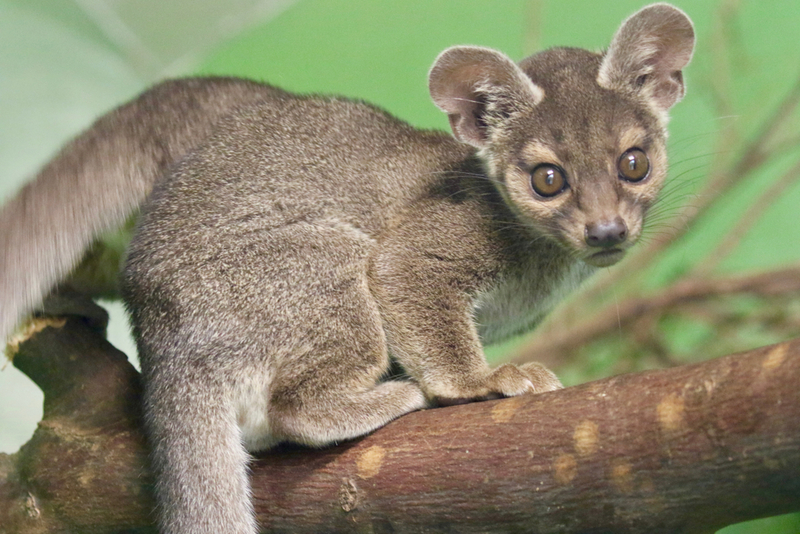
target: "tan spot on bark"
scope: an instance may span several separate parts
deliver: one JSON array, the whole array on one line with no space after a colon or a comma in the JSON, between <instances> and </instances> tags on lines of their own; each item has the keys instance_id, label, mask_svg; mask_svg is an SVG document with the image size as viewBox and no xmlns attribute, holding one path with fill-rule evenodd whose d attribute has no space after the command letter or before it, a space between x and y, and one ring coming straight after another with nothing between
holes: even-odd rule
<instances>
[{"instance_id":1,"label":"tan spot on bark","mask_svg":"<svg viewBox=\"0 0 800 534\"><path fill-rule=\"evenodd\" d=\"M554 461L554 476L557 482L564 484L568 484L574 479L577 474L577 463L573 454L562 454Z\"/></svg>"},{"instance_id":2,"label":"tan spot on bark","mask_svg":"<svg viewBox=\"0 0 800 534\"><path fill-rule=\"evenodd\" d=\"M631 465L625 461L616 461L612 467L611 472L612 481L619 490L624 493L628 493L632 491L633 487L633 477Z\"/></svg>"},{"instance_id":3,"label":"tan spot on bark","mask_svg":"<svg viewBox=\"0 0 800 534\"><path fill-rule=\"evenodd\" d=\"M597 424L589 420L583 420L576 427L573 436L575 443L575 450L581 455L588 455L597 451L598 445L598 438L599 432Z\"/></svg>"},{"instance_id":4,"label":"tan spot on bark","mask_svg":"<svg viewBox=\"0 0 800 534\"><path fill-rule=\"evenodd\" d=\"M362 479L367 479L376 476L379 472L386 454L385 448L376 445L369 448L362 453L356 462L358 474Z\"/></svg>"},{"instance_id":5,"label":"tan spot on bark","mask_svg":"<svg viewBox=\"0 0 800 534\"><path fill-rule=\"evenodd\" d=\"M773 348L767 355L762 364L762 367L766 370L770 371L775 369L781 365L784 361L788 350L786 344L782 344Z\"/></svg>"},{"instance_id":6,"label":"tan spot on bark","mask_svg":"<svg viewBox=\"0 0 800 534\"><path fill-rule=\"evenodd\" d=\"M668 432L674 432L683 426L684 422L684 413L685 409L684 400L676 394L670 394L663 399L657 407L657 416L662 430Z\"/></svg>"},{"instance_id":7,"label":"tan spot on bark","mask_svg":"<svg viewBox=\"0 0 800 534\"><path fill-rule=\"evenodd\" d=\"M511 420L513 416L524 402L520 397L512 397L499 402L492 408L491 415L493 422L498 423L506 423Z\"/></svg>"}]
</instances>

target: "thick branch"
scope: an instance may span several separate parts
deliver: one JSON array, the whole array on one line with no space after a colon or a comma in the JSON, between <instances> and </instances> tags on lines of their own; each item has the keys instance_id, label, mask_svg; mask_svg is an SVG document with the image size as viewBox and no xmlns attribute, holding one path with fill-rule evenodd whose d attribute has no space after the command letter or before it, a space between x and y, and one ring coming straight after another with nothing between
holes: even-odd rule
<instances>
[{"instance_id":1,"label":"thick branch","mask_svg":"<svg viewBox=\"0 0 800 534\"><path fill-rule=\"evenodd\" d=\"M551 393L411 413L365 438L321 451L290 449L263 454L253 465L253 489L260 520L270 532L711 532L727 523L800 510L800 340L694 365L617 377ZM152 527L152 500L138 413L139 377L118 352L82 323L70 320L64 328L46 328L21 346L14 362L46 391L45 416L34 436L16 455L0 457L0 532L93 532L144 531Z\"/></svg>"}]
</instances>

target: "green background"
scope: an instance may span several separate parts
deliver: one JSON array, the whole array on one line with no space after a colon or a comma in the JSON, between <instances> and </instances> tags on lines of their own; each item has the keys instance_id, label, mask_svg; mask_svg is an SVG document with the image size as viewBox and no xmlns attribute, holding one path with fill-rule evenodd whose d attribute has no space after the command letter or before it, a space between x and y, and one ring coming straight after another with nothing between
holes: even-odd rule
<instances>
[{"instance_id":1,"label":"green background","mask_svg":"<svg viewBox=\"0 0 800 534\"><path fill-rule=\"evenodd\" d=\"M305 0L280 2L179 0L121 0L95 3L63 0L0 0L0 179L0 194L7 197L67 139L88 125L97 116L163 77L196 73L247 76L297 91L336 93L372 101L417 126L447 129L447 119L431 104L426 87L426 72L441 49L457 44L474 44L498 48L517 60L542 47L563 45L602 49L622 20L647 2L620 0L615 2L524 0L405 0L401 2L354 0ZM719 136L731 134L732 143L721 150L733 152L755 132L761 119L776 106L800 73L800 4L796 1L684 1L676 2L696 23L698 43L694 61L686 72L688 96L672 113L671 132L672 190L678 204L690 202L700 183L720 160ZM742 272L797 262L800 257L800 183L795 183L752 227L734 253L720 265L719 273ZM696 263L739 219L748 202L797 159L797 150L779 159L729 194L652 272L648 282L655 287ZM38 420L41 398L36 389L10 367L0 374L0 450L11 452L26 440ZM799 516L785 516L726 528L724 533L800 533ZM133 355L124 320L117 317L111 339ZM715 93L723 92L729 105L721 106ZM494 359L502 358L503 349L490 352Z\"/></svg>"}]
</instances>

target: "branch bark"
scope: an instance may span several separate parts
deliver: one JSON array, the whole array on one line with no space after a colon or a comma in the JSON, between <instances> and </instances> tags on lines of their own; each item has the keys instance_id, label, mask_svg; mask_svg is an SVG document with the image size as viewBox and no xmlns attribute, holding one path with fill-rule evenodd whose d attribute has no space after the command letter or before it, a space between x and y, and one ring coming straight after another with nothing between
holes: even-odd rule
<instances>
[{"instance_id":1,"label":"branch bark","mask_svg":"<svg viewBox=\"0 0 800 534\"><path fill-rule=\"evenodd\" d=\"M695 365L616 377L555 392L411 413L365 438L323 450L286 448L261 455L253 464L253 492L260 521L269 532L561 532L710 532L734 522L800 510L800 339ZM140 428L138 375L123 356L82 322L73 319L47 327L20 345L13 362L45 391L45 415L32 439L14 455L0 455L0 533L62 532L152 532L152 480L146 466L146 447Z\"/></svg>"}]
</instances>

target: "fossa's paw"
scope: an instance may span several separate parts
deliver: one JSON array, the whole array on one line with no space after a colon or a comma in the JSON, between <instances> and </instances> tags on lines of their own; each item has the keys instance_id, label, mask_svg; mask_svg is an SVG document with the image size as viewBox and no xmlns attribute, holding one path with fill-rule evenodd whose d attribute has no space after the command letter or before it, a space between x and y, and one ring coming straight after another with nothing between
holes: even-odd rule
<instances>
[{"instance_id":1,"label":"fossa's paw","mask_svg":"<svg viewBox=\"0 0 800 534\"><path fill-rule=\"evenodd\" d=\"M458 384L457 388L451 388L446 394L434 396L437 404L445 406L515 396L527 393L540 393L561 388L562 386L556 375L539 363L529 363L520 367L510 364L505 364L491 371L482 377Z\"/></svg>"},{"instance_id":2,"label":"fossa's paw","mask_svg":"<svg viewBox=\"0 0 800 534\"><path fill-rule=\"evenodd\" d=\"M557 390L564 387L556 375L550 370L542 364L537 362L530 362L520 366L520 368L528 377L531 381L534 387L534 393L540 393Z\"/></svg>"}]
</instances>

